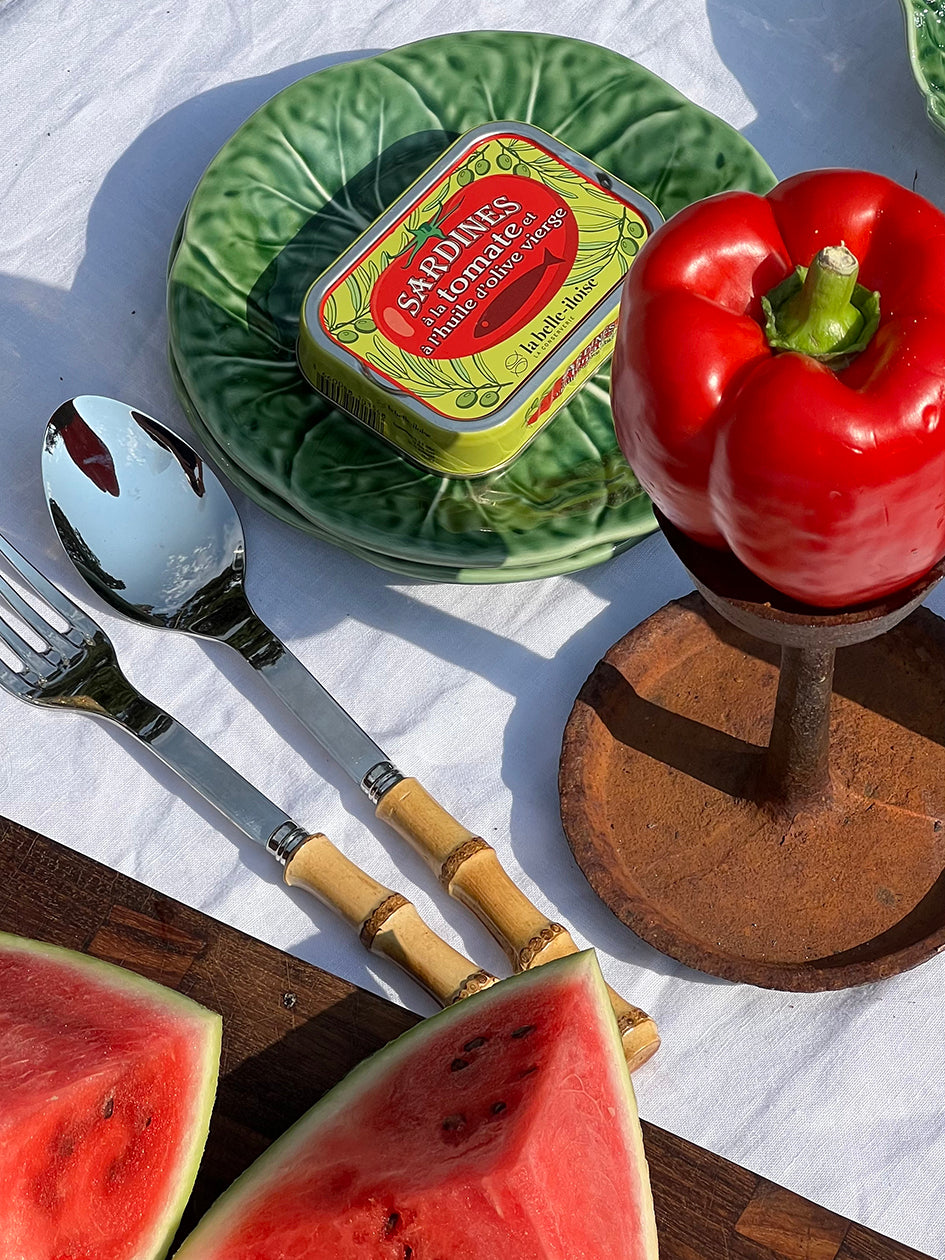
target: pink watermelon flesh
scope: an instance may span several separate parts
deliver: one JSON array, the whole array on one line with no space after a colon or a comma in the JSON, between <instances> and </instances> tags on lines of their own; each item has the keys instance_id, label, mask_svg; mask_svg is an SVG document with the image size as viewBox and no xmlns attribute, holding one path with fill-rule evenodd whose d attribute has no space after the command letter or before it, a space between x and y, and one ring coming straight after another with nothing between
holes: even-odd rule
<instances>
[{"instance_id":1,"label":"pink watermelon flesh","mask_svg":"<svg viewBox=\"0 0 945 1260\"><path fill-rule=\"evenodd\" d=\"M166 1253L191 1188L206 1137L219 1063L220 1018L189 999L122 969L69 951L0 934L0 1194L0 1254L20 1260L151 1260Z\"/></svg>"},{"instance_id":2,"label":"pink watermelon flesh","mask_svg":"<svg viewBox=\"0 0 945 1260\"><path fill-rule=\"evenodd\" d=\"M310 1260L318 1256L379 1260L652 1260L656 1255L655 1224L636 1108L614 1018L593 953L565 958L504 982L421 1023L360 1067L314 1107L217 1202L177 1254L177 1260Z\"/></svg>"}]
</instances>

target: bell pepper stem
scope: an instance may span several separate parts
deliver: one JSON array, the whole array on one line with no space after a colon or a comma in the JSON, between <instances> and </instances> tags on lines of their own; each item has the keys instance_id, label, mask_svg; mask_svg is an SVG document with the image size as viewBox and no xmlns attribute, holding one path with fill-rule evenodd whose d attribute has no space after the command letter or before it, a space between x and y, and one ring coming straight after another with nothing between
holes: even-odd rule
<instances>
[{"instance_id":1,"label":"bell pepper stem","mask_svg":"<svg viewBox=\"0 0 945 1260\"><path fill-rule=\"evenodd\" d=\"M863 315L850 304L859 270L855 256L843 245L823 248L813 259L800 291L787 301L778 313L777 324L782 337L791 342L797 350L806 353L823 353L842 349L863 327Z\"/></svg>"},{"instance_id":2,"label":"bell pepper stem","mask_svg":"<svg viewBox=\"0 0 945 1260\"><path fill-rule=\"evenodd\" d=\"M774 350L800 352L822 361L851 356L865 348L879 324L879 295L857 284L859 265L855 255L843 243L822 248L814 257L809 268L800 268L761 301L767 318L766 334L769 343Z\"/></svg>"}]
</instances>

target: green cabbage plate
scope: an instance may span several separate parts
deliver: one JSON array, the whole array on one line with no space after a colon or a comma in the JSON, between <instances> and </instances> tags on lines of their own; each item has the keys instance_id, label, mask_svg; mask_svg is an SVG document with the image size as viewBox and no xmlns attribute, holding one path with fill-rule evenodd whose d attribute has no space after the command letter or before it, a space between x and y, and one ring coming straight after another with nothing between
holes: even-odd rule
<instances>
[{"instance_id":1,"label":"green cabbage plate","mask_svg":"<svg viewBox=\"0 0 945 1260\"><path fill-rule=\"evenodd\" d=\"M740 135L631 60L578 40L518 32L478 32L442 36L318 72L280 92L238 130L207 168L189 204L172 253L168 281L169 345L179 391L198 431L239 487L275 515L393 571L440 580L515 580L566 572L600 562L655 528L650 505L616 445L608 398L609 372L603 369L507 469L465 482L424 472L308 388L296 367L295 346L301 302L312 280L460 134L494 118L531 121L651 197L666 217L692 201L735 186L764 192L775 182L767 165Z\"/></svg>"}]
</instances>

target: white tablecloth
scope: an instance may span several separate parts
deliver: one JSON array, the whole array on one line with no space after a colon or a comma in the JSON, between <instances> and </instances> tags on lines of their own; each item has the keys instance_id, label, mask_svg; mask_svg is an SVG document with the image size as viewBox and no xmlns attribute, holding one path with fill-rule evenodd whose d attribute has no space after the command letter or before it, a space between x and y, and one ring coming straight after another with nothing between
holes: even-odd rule
<instances>
[{"instance_id":1,"label":"white tablecloth","mask_svg":"<svg viewBox=\"0 0 945 1260\"><path fill-rule=\"evenodd\" d=\"M1 1L0 230L0 530L102 619L131 678L306 824L324 830L383 882L403 890L445 937L493 969L504 961L477 923L436 889L421 862L374 818L368 804L234 655L223 648L130 625L108 614L73 574L53 534L39 483L40 440L47 417L63 399L82 392L115 395L188 432L166 370L163 278L169 242L185 201L209 158L254 108L283 86L336 60L456 29L542 29L589 39L633 57L742 131L780 175L821 165L858 165L881 171L945 206L945 142L933 133L913 84L896 0L619 0L552 5L418 0L71 0ZM512 876L548 913L597 946L610 982L656 1016L665 1041L660 1055L636 1077L641 1112L650 1120L937 1258L945 1255L945 1048L941 1025L945 958L883 984L806 997L717 982L673 963L635 938L597 901L570 857L557 814L556 769L562 727L585 676L612 641L691 584L659 536L651 537L619 559L574 576L495 587L432 586L398 579L282 525L236 494L248 536L251 596L258 610L406 772L415 774L460 818L495 844ZM281 888L276 868L127 737L88 718L34 710L0 694L0 811L237 927L418 1010L432 1009L409 979L370 956L329 912Z\"/></svg>"}]
</instances>

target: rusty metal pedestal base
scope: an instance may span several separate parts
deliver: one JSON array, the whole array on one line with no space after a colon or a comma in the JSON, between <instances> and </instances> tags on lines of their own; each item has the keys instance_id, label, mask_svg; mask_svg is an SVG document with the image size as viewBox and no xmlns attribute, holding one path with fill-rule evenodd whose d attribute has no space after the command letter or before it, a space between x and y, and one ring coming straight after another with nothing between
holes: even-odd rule
<instances>
[{"instance_id":1,"label":"rusty metal pedestal base","mask_svg":"<svg viewBox=\"0 0 945 1260\"><path fill-rule=\"evenodd\" d=\"M726 617L696 594L666 606L614 646L597 666L575 703L565 734L560 777L562 816L572 851L594 890L624 923L663 952L707 973L773 988L801 991L835 989L891 976L926 960L945 946L945 622L923 608L910 612L941 574L933 574L895 607L825 616L739 597L713 572L711 590L685 542L670 537L699 586ZM758 617L777 620L773 645L731 623ZM854 626L853 643L838 653L830 698L834 645L850 642L837 628Z\"/></svg>"}]
</instances>

